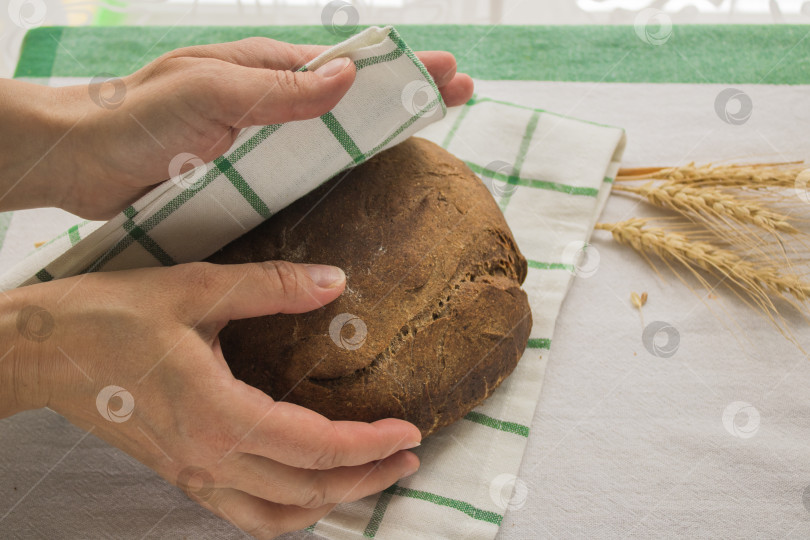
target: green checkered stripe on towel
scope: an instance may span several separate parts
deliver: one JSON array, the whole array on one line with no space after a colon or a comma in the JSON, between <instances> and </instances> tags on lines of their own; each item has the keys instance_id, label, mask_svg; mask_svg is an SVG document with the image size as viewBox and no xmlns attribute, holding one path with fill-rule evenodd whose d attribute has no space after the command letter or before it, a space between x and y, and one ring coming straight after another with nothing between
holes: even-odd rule
<instances>
[{"instance_id":1,"label":"green checkered stripe on towel","mask_svg":"<svg viewBox=\"0 0 810 540\"><path fill-rule=\"evenodd\" d=\"M372 28L366 31L386 34L379 44L361 47L350 55L358 69L355 85L335 108L318 119L245 129L226 154L155 189L106 224L86 223L51 241L0 281L0 289L89 272L145 266L170 265L202 259L340 172L365 161L380 151L402 140L420 128L441 118L447 111L437 87L422 64L393 28L384 30ZM417 107L403 95L403 87L418 82L418 91L428 96L423 105Z\"/></svg>"}]
</instances>

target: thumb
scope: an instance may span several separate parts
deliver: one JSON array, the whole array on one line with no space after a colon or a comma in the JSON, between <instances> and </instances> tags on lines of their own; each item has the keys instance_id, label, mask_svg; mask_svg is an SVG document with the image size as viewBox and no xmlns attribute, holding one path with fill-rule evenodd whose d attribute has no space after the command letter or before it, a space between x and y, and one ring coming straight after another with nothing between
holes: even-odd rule
<instances>
[{"instance_id":1,"label":"thumb","mask_svg":"<svg viewBox=\"0 0 810 540\"><path fill-rule=\"evenodd\" d=\"M254 317L279 313L301 313L317 309L337 298L344 290L346 278L342 270L333 266L313 264L299 264L282 261L269 261L257 263L220 265L206 263L195 263L184 265L187 275L180 278L199 286L186 288L193 291L196 299L192 300L194 315L210 320L226 322L230 320Z\"/></svg>"},{"instance_id":2,"label":"thumb","mask_svg":"<svg viewBox=\"0 0 810 540\"><path fill-rule=\"evenodd\" d=\"M268 125L315 118L328 112L336 106L354 82L356 71L354 64L349 58L342 57L331 60L313 71L270 70L224 63L220 66L229 72L226 76L231 83L223 91L227 93L231 106L232 126L238 128L256 125ZM231 84L237 80L240 84Z\"/></svg>"}]
</instances>

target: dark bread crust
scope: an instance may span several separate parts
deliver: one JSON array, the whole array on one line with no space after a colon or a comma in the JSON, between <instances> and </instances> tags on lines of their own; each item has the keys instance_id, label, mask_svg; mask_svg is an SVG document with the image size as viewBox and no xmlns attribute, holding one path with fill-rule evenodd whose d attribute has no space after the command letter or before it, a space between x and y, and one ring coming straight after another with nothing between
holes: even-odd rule
<instances>
[{"instance_id":1,"label":"dark bread crust","mask_svg":"<svg viewBox=\"0 0 810 540\"><path fill-rule=\"evenodd\" d=\"M223 353L235 377L265 391L274 398L296 403L336 420L372 421L393 416L412 422L426 435L460 418L486 398L515 367L526 346L532 322L526 293L520 289L528 268L495 201L478 177L462 162L438 146L423 139L412 138L333 179L210 257L208 261L223 264L270 260L331 264L341 267L348 277L345 294L320 310L296 315L276 315L231 322L220 334ZM361 335L352 336L352 323L330 337L330 322L344 312L355 316L367 326L367 336L359 347Z\"/></svg>"}]
</instances>

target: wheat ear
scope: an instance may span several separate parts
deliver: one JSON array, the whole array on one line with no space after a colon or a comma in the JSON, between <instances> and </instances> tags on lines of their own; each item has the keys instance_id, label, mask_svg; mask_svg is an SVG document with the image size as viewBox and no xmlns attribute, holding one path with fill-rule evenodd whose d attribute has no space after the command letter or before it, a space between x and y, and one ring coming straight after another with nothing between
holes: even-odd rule
<instances>
[{"instance_id":1,"label":"wheat ear","mask_svg":"<svg viewBox=\"0 0 810 540\"><path fill-rule=\"evenodd\" d=\"M674 210L688 217L718 220L727 225L731 221L744 225L755 225L771 233L782 232L793 234L799 232L789 221L787 216L763 207L759 202L739 198L712 187L696 187L668 182L655 184L649 183L640 186L634 185L618 184L613 187L614 190L636 194L647 199L653 205Z\"/></svg>"},{"instance_id":2,"label":"wheat ear","mask_svg":"<svg viewBox=\"0 0 810 540\"><path fill-rule=\"evenodd\" d=\"M624 169L620 170L616 178L616 182L649 179L665 180L679 183L696 185L733 187L756 190L766 188L797 188L797 180L804 182L808 165L801 162L785 162L779 163L742 164L715 166L711 164L697 166L693 163L678 167L653 167Z\"/></svg>"},{"instance_id":3,"label":"wheat ear","mask_svg":"<svg viewBox=\"0 0 810 540\"><path fill-rule=\"evenodd\" d=\"M782 273L777 267L752 263L743 259L735 253L708 242L691 240L683 234L670 232L658 227L645 227L647 220L639 218L633 218L616 223L597 223L594 228L611 232L614 239L621 244L629 245L642 254L652 253L662 259L678 261L694 273L695 266L727 279L739 287L762 308L778 313L767 295L771 295L785 300L798 307L787 295L800 302L806 302L810 296L810 285L797 275L788 273ZM705 279L700 281L705 285Z\"/></svg>"}]
</instances>

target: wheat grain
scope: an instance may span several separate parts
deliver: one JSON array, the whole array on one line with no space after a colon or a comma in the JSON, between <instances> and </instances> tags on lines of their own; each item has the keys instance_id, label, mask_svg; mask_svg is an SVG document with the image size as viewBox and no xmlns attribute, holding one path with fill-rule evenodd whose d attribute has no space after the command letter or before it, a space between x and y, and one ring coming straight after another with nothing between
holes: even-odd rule
<instances>
[{"instance_id":1,"label":"wheat grain","mask_svg":"<svg viewBox=\"0 0 810 540\"><path fill-rule=\"evenodd\" d=\"M642 328L644 327L644 320L642 308L645 304L647 300L647 293L643 291L642 296L635 292L631 292L630 300L632 305L638 309Z\"/></svg>"}]
</instances>

